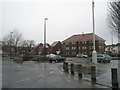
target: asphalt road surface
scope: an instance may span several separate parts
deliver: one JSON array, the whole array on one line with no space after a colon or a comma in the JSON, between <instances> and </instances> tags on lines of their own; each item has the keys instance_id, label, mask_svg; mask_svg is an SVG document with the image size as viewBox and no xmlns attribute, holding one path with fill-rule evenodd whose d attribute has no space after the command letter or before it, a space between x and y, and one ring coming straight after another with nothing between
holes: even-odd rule
<instances>
[{"instance_id":1,"label":"asphalt road surface","mask_svg":"<svg viewBox=\"0 0 120 90\"><path fill-rule=\"evenodd\" d=\"M105 86L97 85L98 84L93 84L90 82L82 80L78 80L78 78L74 77L69 74L65 73L61 70L62 68L62 63L48 63L50 62L43 63L32 61L28 61L21 63L16 63L10 60L4 60L2 63L2 88L106 88Z\"/></svg>"}]
</instances>

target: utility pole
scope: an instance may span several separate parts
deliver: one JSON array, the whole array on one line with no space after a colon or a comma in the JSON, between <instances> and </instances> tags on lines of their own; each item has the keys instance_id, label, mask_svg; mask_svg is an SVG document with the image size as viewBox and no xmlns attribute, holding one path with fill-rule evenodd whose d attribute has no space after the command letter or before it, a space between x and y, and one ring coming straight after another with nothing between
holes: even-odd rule
<instances>
[{"instance_id":1,"label":"utility pole","mask_svg":"<svg viewBox=\"0 0 120 90\"><path fill-rule=\"evenodd\" d=\"M94 15L94 1L92 1L92 10L93 22L93 48L92 57L92 61L93 63L97 63L97 53L95 49L95 28Z\"/></svg>"},{"instance_id":2,"label":"utility pole","mask_svg":"<svg viewBox=\"0 0 120 90\"><path fill-rule=\"evenodd\" d=\"M44 18L44 60L46 60L46 20L48 20L48 18ZM46 69L46 64L44 62L44 69Z\"/></svg>"},{"instance_id":3,"label":"utility pole","mask_svg":"<svg viewBox=\"0 0 120 90\"><path fill-rule=\"evenodd\" d=\"M13 48L12 45L13 47L12 42L12 38L13 40L12 36L13 32L10 32L10 53L11 51L10 58L12 59L13 52Z\"/></svg>"}]
</instances>

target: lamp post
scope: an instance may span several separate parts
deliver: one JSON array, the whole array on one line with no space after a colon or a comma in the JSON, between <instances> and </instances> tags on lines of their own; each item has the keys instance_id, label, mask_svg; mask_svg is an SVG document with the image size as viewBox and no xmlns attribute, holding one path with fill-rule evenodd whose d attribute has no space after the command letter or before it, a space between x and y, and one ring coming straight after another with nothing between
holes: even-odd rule
<instances>
[{"instance_id":1,"label":"lamp post","mask_svg":"<svg viewBox=\"0 0 120 90\"><path fill-rule=\"evenodd\" d=\"M95 29L94 16L94 1L92 1L92 10L93 22L93 48L92 57L92 61L93 63L97 63L97 53L95 49Z\"/></svg>"},{"instance_id":2,"label":"lamp post","mask_svg":"<svg viewBox=\"0 0 120 90\"><path fill-rule=\"evenodd\" d=\"M48 20L48 18L44 18L44 61L46 58L46 45L45 47L46 43L46 20Z\"/></svg>"},{"instance_id":3,"label":"lamp post","mask_svg":"<svg viewBox=\"0 0 120 90\"><path fill-rule=\"evenodd\" d=\"M13 32L10 32L10 53L11 51L10 58L12 59L13 48L12 45L12 36Z\"/></svg>"}]
</instances>

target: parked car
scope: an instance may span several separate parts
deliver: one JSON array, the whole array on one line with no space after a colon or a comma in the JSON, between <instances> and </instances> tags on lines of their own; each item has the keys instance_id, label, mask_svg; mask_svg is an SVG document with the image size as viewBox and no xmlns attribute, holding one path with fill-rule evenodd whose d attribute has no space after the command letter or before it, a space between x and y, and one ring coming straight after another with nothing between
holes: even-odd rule
<instances>
[{"instance_id":1,"label":"parked car","mask_svg":"<svg viewBox=\"0 0 120 90\"><path fill-rule=\"evenodd\" d=\"M31 55L24 55L23 57L23 61L29 61L33 59L33 56Z\"/></svg>"},{"instance_id":2,"label":"parked car","mask_svg":"<svg viewBox=\"0 0 120 90\"><path fill-rule=\"evenodd\" d=\"M110 62L112 58L110 56L106 54L98 54L97 57L97 62Z\"/></svg>"},{"instance_id":3,"label":"parked car","mask_svg":"<svg viewBox=\"0 0 120 90\"><path fill-rule=\"evenodd\" d=\"M77 54L76 57L83 58L87 58L89 56L82 54Z\"/></svg>"},{"instance_id":4,"label":"parked car","mask_svg":"<svg viewBox=\"0 0 120 90\"><path fill-rule=\"evenodd\" d=\"M45 56L48 58L53 57L57 55L54 54L49 54Z\"/></svg>"},{"instance_id":5,"label":"parked car","mask_svg":"<svg viewBox=\"0 0 120 90\"><path fill-rule=\"evenodd\" d=\"M66 60L66 58L59 55L54 55L48 58L48 59L51 64L53 62L51 61L60 62Z\"/></svg>"},{"instance_id":6,"label":"parked car","mask_svg":"<svg viewBox=\"0 0 120 90\"><path fill-rule=\"evenodd\" d=\"M2 49L1 51L0 49L0 55L4 54L3 53Z\"/></svg>"}]
</instances>

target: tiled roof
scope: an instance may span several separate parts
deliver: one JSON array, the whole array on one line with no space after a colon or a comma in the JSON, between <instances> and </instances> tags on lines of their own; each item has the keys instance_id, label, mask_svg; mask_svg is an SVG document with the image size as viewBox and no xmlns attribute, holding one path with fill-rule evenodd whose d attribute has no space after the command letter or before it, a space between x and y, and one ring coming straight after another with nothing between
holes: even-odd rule
<instances>
[{"instance_id":1,"label":"tiled roof","mask_svg":"<svg viewBox=\"0 0 120 90\"><path fill-rule=\"evenodd\" d=\"M42 43L38 43L35 47L36 48L43 48L43 44Z\"/></svg>"},{"instance_id":2,"label":"tiled roof","mask_svg":"<svg viewBox=\"0 0 120 90\"><path fill-rule=\"evenodd\" d=\"M42 43L38 43L34 48L44 48L44 45ZM48 44L50 43L45 43L45 46L48 46L50 48L52 47Z\"/></svg>"},{"instance_id":3,"label":"tiled roof","mask_svg":"<svg viewBox=\"0 0 120 90\"><path fill-rule=\"evenodd\" d=\"M57 42L53 42L51 45L51 47L53 47L57 45L60 41L55 41Z\"/></svg>"},{"instance_id":4,"label":"tiled roof","mask_svg":"<svg viewBox=\"0 0 120 90\"><path fill-rule=\"evenodd\" d=\"M89 40L93 40L93 33L90 33L86 34L80 34L74 35L64 40L63 43L66 42L72 42L86 40L86 41ZM95 34L95 40L101 40L106 41L104 39L100 37Z\"/></svg>"}]
</instances>

